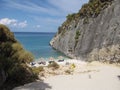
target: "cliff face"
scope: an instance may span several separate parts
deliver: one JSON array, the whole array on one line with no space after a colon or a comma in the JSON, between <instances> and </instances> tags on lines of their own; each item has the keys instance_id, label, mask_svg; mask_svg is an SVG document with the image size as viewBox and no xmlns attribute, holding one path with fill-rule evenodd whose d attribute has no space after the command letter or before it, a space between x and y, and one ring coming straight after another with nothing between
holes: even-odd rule
<instances>
[{"instance_id":1,"label":"cliff face","mask_svg":"<svg viewBox=\"0 0 120 90\"><path fill-rule=\"evenodd\" d=\"M120 0L114 0L108 4L107 4L106 8L105 8L100 11L99 10L99 14L95 16L95 14L94 14L90 17L91 16L80 18L79 15L77 18L77 16L73 19L66 25L64 25L68 20L65 22L63 24L59 29L59 30L54 38L51 40L50 45L54 48L62 52L66 55L70 57L79 59L84 60L106 60L113 60L114 57L115 61L120 61L120 11ZM101 2L105 0L100 0ZM89 0L92 1L96 1L94 0ZM80 10L81 12L83 11L81 10ZM109 1L111 0L107 0ZM76 14L78 15L78 13ZM103 54L104 53L106 54Z\"/></svg>"}]
</instances>

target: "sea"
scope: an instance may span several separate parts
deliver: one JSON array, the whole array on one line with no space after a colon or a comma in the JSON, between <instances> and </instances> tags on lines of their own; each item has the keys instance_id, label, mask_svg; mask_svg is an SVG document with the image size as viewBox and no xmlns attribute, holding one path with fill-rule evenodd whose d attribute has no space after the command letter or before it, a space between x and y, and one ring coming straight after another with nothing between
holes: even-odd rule
<instances>
[{"instance_id":1,"label":"sea","mask_svg":"<svg viewBox=\"0 0 120 90\"><path fill-rule=\"evenodd\" d=\"M52 57L56 59L57 58L60 56L67 58L65 55L58 51L57 51L50 46L49 44L50 40L54 37L55 33L50 33L36 32L15 32L14 34L17 40L23 45L24 49L25 49L31 52L34 56L35 60L39 60L39 58L41 58L48 59Z\"/></svg>"}]
</instances>

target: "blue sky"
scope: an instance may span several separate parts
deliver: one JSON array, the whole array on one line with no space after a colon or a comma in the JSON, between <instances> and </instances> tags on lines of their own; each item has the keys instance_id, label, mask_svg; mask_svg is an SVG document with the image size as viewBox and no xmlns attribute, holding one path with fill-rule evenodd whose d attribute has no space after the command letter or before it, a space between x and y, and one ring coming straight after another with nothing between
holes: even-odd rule
<instances>
[{"instance_id":1,"label":"blue sky","mask_svg":"<svg viewBox=\"0 0 120 90\"><path fill-rule=\"evenodd\" d=\"M56 32L59 26L66 20L66 16L69 14L78 12L81 7L83 4L88 2L88 0L0 0L0 23L3 24L7 25L11 30L11 31L16 32Z\"/></svg>"}]
</instances>

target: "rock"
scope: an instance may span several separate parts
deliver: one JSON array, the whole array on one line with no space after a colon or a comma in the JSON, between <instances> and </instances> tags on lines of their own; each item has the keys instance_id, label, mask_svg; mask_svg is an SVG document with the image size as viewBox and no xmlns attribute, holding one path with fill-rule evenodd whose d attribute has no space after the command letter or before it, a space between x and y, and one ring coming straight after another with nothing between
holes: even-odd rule
<instances>
[{"instance_id":1,"label":"rock","mask_svg":"<svg viewBox=\"0 0 120 90\"><path fill-rule=\"evenodd\" d=\"M67 21L63 23L63 24L59 29L58 33L56 33L56 36L51 40L50 45L57 50L72 58L75 58L83 60L88 60L89 54L93 52L92 51L96 49L98 51L94 51L100 55L100 51L101 52L103 53L102 49L106 49L108 47L112 47L111 49L114 47L115 46L120 45L120 9L120 0L115 0L111 3L113 4L108 5L107 8L106 8L100 12L100 14L96 17L89 17L85 19L86 18L81 18L79 17L75 18L71 21ZM77 31L81 32L79 36L77 36ZM107 57L103 59L105 59L109 58L109 60L111 60L110 57ZM110 53L114 53L114 49L113 52L111 51L112 52ZM105 53L110 54L105 51ZM97 55L95 54L94 54L95 56ZM86 21L87 23L84 22ZM118 54L117 57L119 56ZM110 55L106 55L108 56ZM66 23L68 24L65 24Z\"/></svg>"}]
</instances>

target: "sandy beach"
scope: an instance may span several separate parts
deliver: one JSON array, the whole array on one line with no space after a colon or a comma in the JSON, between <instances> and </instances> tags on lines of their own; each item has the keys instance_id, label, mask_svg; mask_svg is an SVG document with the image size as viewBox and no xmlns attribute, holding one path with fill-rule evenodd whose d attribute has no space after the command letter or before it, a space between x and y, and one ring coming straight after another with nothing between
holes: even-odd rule
<instances>
[{"instance_id":1,"label":"sandy beach","mask_svg":"<svg viewBox=\"0 0 120 90\"><path fill-rule=\"evenodd\" d=\"M84 62L78 63L75 62L76 67L75 67L73 72L71 74L59 73L54 75L50 75L45 78L41 81L34 82L26 85L15 88L14 90L120 90L120 66L113 65L100 63L99 62L85 63ZM65 68L63 64L62 64L60 69L53 72L61 72L65 71L66 67L68 67L70 66L65 66ZM73 63L72 60L71 62ZM66 68L68 69L70 68Z\"/></svg>"}]
</instances>

